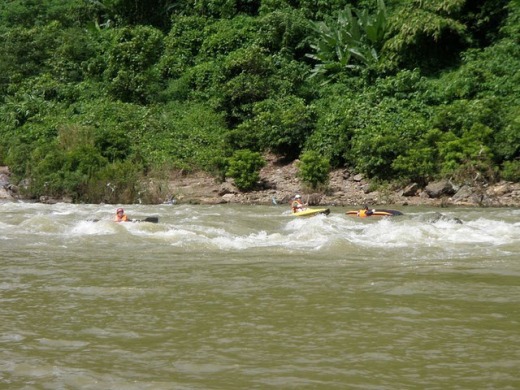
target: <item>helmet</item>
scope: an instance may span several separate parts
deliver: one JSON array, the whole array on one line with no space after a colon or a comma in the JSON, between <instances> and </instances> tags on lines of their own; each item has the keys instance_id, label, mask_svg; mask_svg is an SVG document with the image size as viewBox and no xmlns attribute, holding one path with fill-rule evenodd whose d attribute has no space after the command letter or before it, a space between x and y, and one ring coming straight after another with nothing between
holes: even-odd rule
<instances>
[{"instance_id":1,"label":"helmet","mask_svg":"<svg viewBox=\"0 0 520 390\"><path fill-rule=\"evenodd\" d=\"M123 212L124 212L124 209L122 208L118 208L116 212L116 213Z\"/></svg>"},{"instance_id":2,"label":"helmet","mask_svg":"<svg viewBox=\"0 0 520 390\"><path fill-rule=\"evenodd\" d=\"M301 195L297 194L296 196L295 194L295 199L300 199L301 197Z\"/></svg>"}]
</instances>

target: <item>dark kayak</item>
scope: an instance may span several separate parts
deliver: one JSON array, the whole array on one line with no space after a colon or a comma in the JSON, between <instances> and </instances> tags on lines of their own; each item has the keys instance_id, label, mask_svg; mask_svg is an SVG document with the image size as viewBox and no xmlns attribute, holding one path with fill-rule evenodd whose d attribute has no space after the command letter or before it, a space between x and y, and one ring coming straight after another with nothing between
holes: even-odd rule
<instances>
[{"instance_id":1,"label":"dark kayak","mask_svg":"<svg viewBox=\"0 0 520 390\"><path fill-rule=\"evenodd\" d=\"M150 216L143 219L133 219L126 221L120 221L123 222L141 222L158 223L159 221L159 217L154 216ZM98 222L101 220L99 219L93 219L88 221L92 222ZM117 222L116 220L115 222Z\"/></svg>"},{"instance_id":2,"label":"dark kayak","mask_svg":"<svg viewBox=\"0 0 520 390\"><path fill-rule=\"evenodd\" d=\"M141 220L130 220L130 222L141 222L158 223L159 221L159 217L153 216L149 216L151 217L147 217Z\"/></svg>"}]
</instances>

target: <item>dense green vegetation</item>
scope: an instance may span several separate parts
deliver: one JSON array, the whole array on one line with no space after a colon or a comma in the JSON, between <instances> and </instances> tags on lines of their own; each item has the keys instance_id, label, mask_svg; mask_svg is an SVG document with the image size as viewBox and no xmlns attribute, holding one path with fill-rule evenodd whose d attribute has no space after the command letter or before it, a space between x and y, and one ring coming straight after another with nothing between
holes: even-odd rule
<instances>
[{"instance_id":1,"label":"dense green vegetation","mask_svg":"<svg viewBox=\"0 0 520 390\"><path fill-rule=\"evenodd\" d=\"M0 164L9 165L15 181L31 196L71 196L75 201L112 202L157 201L163 194L149 185L167 177L170 170L205 170L220 179L231 175L243 190L254 188L263 153L270 151L290 161L300 157L300 176L312 189L325 185L329 168L348 167L378 182L421 183L447 176L458 182L520 180L520 3L513 0L230 0L5 0L0 5Z\"/></svg>"}]
</instances>

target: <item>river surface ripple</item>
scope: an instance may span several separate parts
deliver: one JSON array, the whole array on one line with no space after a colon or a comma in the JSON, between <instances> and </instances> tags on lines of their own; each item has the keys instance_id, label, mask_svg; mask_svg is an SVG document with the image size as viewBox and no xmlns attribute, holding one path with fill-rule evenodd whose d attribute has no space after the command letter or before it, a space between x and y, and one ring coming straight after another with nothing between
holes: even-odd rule
<instances>
[{"instance_id":1,"label":"river surface ripple","mask_svg":"<svg viewBox=\"0 0 520 390\"><path fill-rule=\"evenodd\" d=\"M126 205L130 218L159 217L159 223L112 223L114 205L49 205L10 202L0 204L0 389L483 389L520 389L520 209L436 208L400 207L405 215L386 219L359 219L345 215L346 208L331 208L331 215L297 219L283 206ZM446 217L435 220L438 211Z\"/></svg>"}]
</instances>

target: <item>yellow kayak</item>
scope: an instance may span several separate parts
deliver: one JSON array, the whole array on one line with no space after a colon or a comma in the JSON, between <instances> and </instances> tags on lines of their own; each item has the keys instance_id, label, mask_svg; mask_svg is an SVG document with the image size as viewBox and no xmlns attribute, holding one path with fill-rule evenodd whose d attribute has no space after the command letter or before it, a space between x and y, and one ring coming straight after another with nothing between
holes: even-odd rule
<instances>
[{"instance_id":1,"label":"yellow kayak","mask_svg":"<svg viewBox=\"0 0 520 390\"><path fill-rule=\"evenodd\" d=\"M314 209L308 208L304 210L294 213L291 214L294 216L299 217L308 216L312 216L320 214L324 214L327 215L330 213L330 209L326 208L320 209Z\"/></svg>"}]
</instances>

